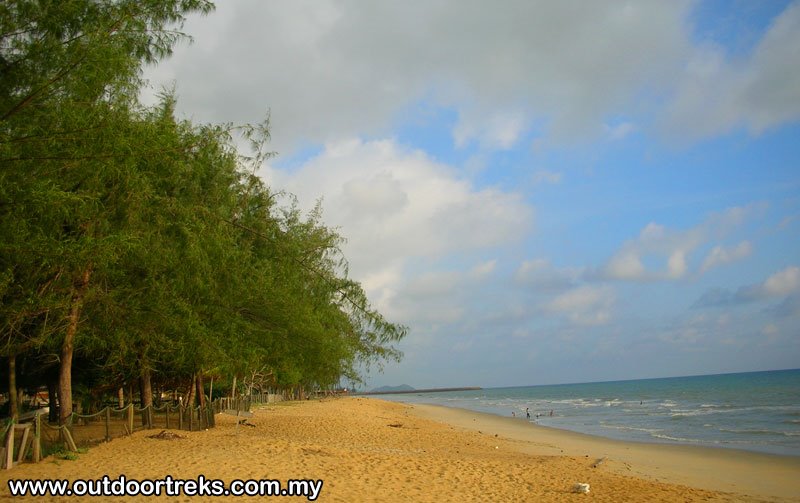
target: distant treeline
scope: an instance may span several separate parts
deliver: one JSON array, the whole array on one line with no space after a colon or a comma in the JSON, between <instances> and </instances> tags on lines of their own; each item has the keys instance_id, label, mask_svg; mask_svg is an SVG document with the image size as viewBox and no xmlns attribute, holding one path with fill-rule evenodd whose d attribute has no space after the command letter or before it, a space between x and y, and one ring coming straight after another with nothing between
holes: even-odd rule
<instances>
[{"instance_id":1,"label":"distant treeline","mask_svg":"<svg viewBox=\"0 0 800 503\"><path fill-rule=\"evenodd\" d=\"M245 382L249 388L273 389L330 387L343 380L359 380L357 369L372 362L401 357L393 345L405 335L407 328L388 322L370 305L360 284L348 278L347 264L339 249L343 238L322 224L320 207L302 216L292 196L270 190L255 173L268 156L269 123L243 126L197 124L175 118L173 94L165 91L157 107L144 107L138 100L143 65L161 60L183 36L177 30L188 13L209 13L214 6L206 0L18 0L0 5L0 331L4 386L9 392L11 416L19 412L17 389L48 384L58 398L62 423L72 413L74 399L88 407L116 397L123 389L139 391L143 407L153 403L153 390L180 390L187 401L203 400L210 378L218 389L232 389ZM252 149L246 155L236 150L236 141L247 141Z\"/></svg>"}]
</instances>

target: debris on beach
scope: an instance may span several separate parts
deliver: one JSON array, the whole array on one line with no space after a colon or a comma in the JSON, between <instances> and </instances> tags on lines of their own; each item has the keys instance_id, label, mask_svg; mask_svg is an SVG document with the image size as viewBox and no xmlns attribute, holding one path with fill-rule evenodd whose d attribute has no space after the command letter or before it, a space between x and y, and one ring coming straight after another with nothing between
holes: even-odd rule
<instances>
[{"instance_id":1,"label":"debris on beach","mask_svg":"<svg viewBox=\"0 0 800 503\"><path fill-rule=\"evenodd\" d=\"M590 491L590 485L587 483L576 483L573 487L573 492L578 493L588 494Z\"/></svg>"},{"instance_id":2,"label":"debris on beach","mask_svg":"<svg viewBox=\"0 0 800 503\"><path fill-rule=\"evenodd\" d=\"M146 436L149 438L164 440L173 440L186 438L185 436L174 433L163 429L160 433L153 435Z\"/></svg>"}]
</instances>

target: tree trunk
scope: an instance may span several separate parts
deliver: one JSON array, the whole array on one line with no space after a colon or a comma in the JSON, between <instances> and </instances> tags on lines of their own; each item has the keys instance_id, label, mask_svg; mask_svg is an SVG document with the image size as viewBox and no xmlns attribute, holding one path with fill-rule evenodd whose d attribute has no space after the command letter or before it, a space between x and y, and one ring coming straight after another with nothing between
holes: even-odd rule
<instances>
[{"instance_id":1,"label":"tree trunk","mask_svg":"<svg viewBox=\"0 0 800 503\"><path fill-rule=\"evenodd\" d=\"M231 399L235 399L237 397L236 396L237 377L234 373L231 390Z\"/></svg>"},{"instance_id":2,"label":"tree trunk","mask_svg":"<svg viewBox=\"0 0 800 503\"><path fill-rule=\"evenodd\" d=\"M121 386L118 390L118 405L120 409L124 408L125 404L124 399L124 386Z\"/></svg>"},{"instance_id":3,"label":"tree trunk","mask_svg":"<svg viewBox=\"0 0 800 503\"><path fill-rule=\"evenodd\" d=\"M9 397L10 415L12 419L16 421L19 416L19 401L16 379L16 354L12 353L8 358L9 384Z\"/></svg>"},{"instance_id":4,"label":"tree trunk","mask_svg":"<svg viewBox=\"0 0 800 503\"><path fill-rule=\"evenodd\" d=\"M193 408L194 406L195 391L196 385L196 375L192 374L191 380L187 394L186 403L186 407Z\"/></svg>"},{"instance_id":5,"label":"tree trunk","mask_svg":"<svg viewBox=\"0 0 800 503\"><path fill-rule=\"evenodd\" d=\"M153 405L153 396L151 378L151 371L149 368L145 368L142 370L141 381L142 385L141 390L142 395L141 398L141 404L142 408Z\"/></svg>"},{"instance_id":6,"label":"tree trunk","mask_svg":"<svg viewBox=\"0 0 800 503\"><path fill-rule=\"evenodd\" d=\"M200 407L203 408L205 407L205 400L203 376L201 371L196 374L196 378L197 394Z\"/></svg>"},{"instance_id":7,"label":"tree trunk","mask_svg":"<svg viewBox=\"0 0 800 503\"><path fill-rule=\"evenodd\" d=\"M142 413L142 425L149 426L152 415L152 410L145 408L153 406L153 398L151 382L151 373L149 368L143 368L141 372L140 383L140 407L147 410Z\"/></svg>"},{"instance_id":8,"label":"tree trunk","mask_svg":"<svg viewBox=\"0 0 800 503\"><path fill-rule=\"evenodd\" d=\"M78 328L82 307L82 303L88 287L91 273L91 269L87 267L83 273L79 284L73 291L68 319L68 323L65 336L62 347L59 376L59 397L60 401L59 418L59 423L64 425L72 414L72 402L71 369L74 350L74 341Z\"/></svg>"}]
</instances>

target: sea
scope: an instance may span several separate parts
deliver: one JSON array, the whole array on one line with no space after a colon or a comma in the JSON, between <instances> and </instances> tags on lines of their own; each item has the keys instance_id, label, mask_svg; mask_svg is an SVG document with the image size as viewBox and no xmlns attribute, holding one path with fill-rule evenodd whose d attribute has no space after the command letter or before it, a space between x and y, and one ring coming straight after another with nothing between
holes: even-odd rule
<instances>
[{"instance_id":1,"label":"sea","mask_svg":"<svg viewBox=\"0 0 800 503\"><path fill-rule=\"evenodd\" d=\"M729 448L781 455L800 456L800 369L587 383L494 388L466 391L383 395L379 398L410 403L422 403L454 407L518 418L526 422L526 407L531 413L531 423L620 440Z\"/></svg>"}]
</instances>

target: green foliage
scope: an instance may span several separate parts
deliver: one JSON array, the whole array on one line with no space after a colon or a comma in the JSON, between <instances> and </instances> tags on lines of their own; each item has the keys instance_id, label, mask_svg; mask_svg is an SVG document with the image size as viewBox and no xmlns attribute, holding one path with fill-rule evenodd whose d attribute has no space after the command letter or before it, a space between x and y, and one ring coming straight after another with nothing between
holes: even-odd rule
<instances>
[{"instance_id":1,"label":"green foliage","mask_svg":"<svg viewBox=\"0 0 800 503\"><path fill-rule=\"evenodd\" d=\"M49 446L44 446L42 450L42 457L45 458L53 455L54 462L58 462L54 460L64 460L73 461L78 460L80 454L84 454L88 452L88 448L78 448L78 452L74 452L67 449L61 444L56 444Z\"/></svg>"},{"instance_id":2,"label":"green foliage","mask_svg":"<svg viewBox=\"0 0 800 503\"><path fill-rule=\"evenodd\" d=\"M271 191L253 172L268 157L269 123L242 127L200 125L174 119L175 98L166 93L158 106L146 110L137 102L141 65L165 57L182 34L175 29L189 12L209 12L213 6L204 0L17 0L0 5L0 355L17 355L21 367L46 369L56 365L64 348L74 346L85 396L135 381L146 369L158 384L173 388L200 371L221 377L261 375L260 385L280 387L333 385L343 377L356 381L359 366L401 357L393 345L403 338L407 328L390 323L371 307L361 286L347 276L347 263L340 250L343 238L321 222L321 207L303 216L291 196ZM253 153L246 157L235 149L235 133L249 140ZM71 322L78 327L72 341L67 336Z\"/></svg>"}]
</instances>

